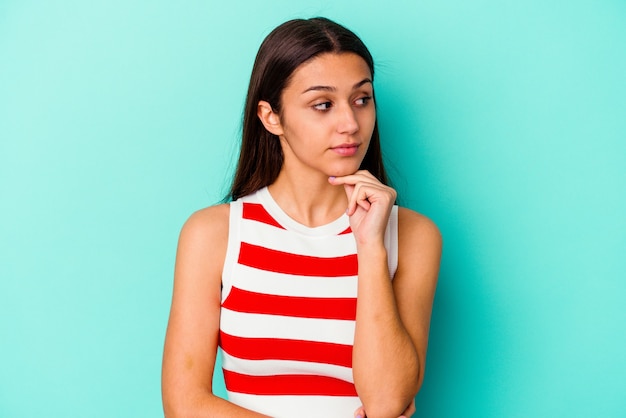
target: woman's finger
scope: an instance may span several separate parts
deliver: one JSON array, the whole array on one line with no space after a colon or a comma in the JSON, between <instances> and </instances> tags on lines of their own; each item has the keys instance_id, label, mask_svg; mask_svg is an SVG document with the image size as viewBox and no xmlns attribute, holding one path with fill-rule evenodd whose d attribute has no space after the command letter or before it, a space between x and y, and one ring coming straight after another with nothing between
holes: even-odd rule
<instances>
[{"instance_id":1,"label":"woman's finger","mask_svg":"<svg viewBox=\"0 0 626 418\"><path fill-rule=\"evenodd\" d=\"M415 399L413 399L409 405L404 412L403 412L401 417L399 418L410 418L416 410L415 403Z\"/></svg>"},{"instance_id":2,"label":"woman's finger","mask_svg":"<svg viewBox=\"0 0 626 418\"><path fill-rule=\"evenodd\" d=\"M362 207L364 210L368 211L373 203L379 200L385 192L384 186L373 185L362 183L357 183L352 191L352 193L349 197L348 215L352 215L358 206Z\"/></svg>"},{"instance_id":3,"label":"woman's finger","mask_svg":"<svg viewBox=\"0 0 626 418\"><path fill-rule=\"evenodd\" d=\"M387 203L395 201L395 190L383 184L367 171L362 170L352 175L337 177L330 177L329 182L334 185L343 185L348 199L347 215L352 216L356 211L358 206L368 212L373 203L382 199Z\"/></svg>"},{"instance_id":4,"label":"woman's finger","mask_svg":"<svg viewBox=\"0 0 626 418\"><path fill-rule=\"evenodd\" d=\"M335 177L330 177L329 182L336 185L343 184L356 184L359 182L363 182L375 184L382 184L379 180L368 172L363 170L354 174L345 176Z\"/></svg>"},{"instance_id":5,"label":"woman's finger","mask_svg":"<svg viewBox=\"0 0 626 418\"><path fill-rule=\"evenodd\" d=\"M354 418L364 418L366 417L364 408L362 407L364 406L360 406L354 413Z\"/></svg>"}]
</instances>

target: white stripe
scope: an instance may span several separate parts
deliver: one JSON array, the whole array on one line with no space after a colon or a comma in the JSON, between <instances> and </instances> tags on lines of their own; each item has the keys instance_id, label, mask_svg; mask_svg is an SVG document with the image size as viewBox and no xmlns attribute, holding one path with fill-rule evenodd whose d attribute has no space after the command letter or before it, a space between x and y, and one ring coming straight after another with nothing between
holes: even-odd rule
<instances>
[{"instance_id":1,"label":"white stripe","mask_svg":"<svg viewBox=\"0 0 626 418\"><path fill-rule=\"evenodd\" d=\"M304 375L308 375L327 376L344 380L353 384L352 368L342 366L322 363L288 360L250 360L238 358L230 355L222 349L223 368L237 373L256 376L287 375L295 374Z\"/></svg>"},{"instance_id":2,"label":"white stripe","mask_svg":"<svg viewBox=\"0 0 626 418\"><path fill-rule=\"evenodd\" d=\"M387 250L389 274L392 279L395 275L398 264L398 206L394 205L390 214L389 220L384 237L384 244Z\"/></svg>"},{"instance_id":3,"label":"white stripe","mask_svg":"<svg viewBox=\"0 0 626 418\"><path fill-rule=\"evenodd\" d=\"M318 297L357 298L358 276L332 277L321 277L297 276L260 270L242 265L235 265L228 273L229 277L225 281L241 289L259 293L287 296ZM223 302L226 298L230 289L223 289L222 296Z\"/></svg>"},{"instance_id":4,"label":"white stripe","mask_svg":"<svg viewBox=\"0 0 626 418\"><path fill-rule=\"evenodd\" d=\"M239 224L239 220L242 215L242 204L239 200L230 204L229 232L228 233L228 245L222 272L222 294L229 292L232 285L231 280L231 273L238 260L240 245L240 239L239 235L240 231Z\"/></svg>"},{"instance_id":5,"label":"white stripe","mask_svg":"<svg viewBox=\"0 0 626 418\"><path fill-rule=\"evenodd\" d=\"M274 315L256 314L236 312L222 307L221 312L220 326L221 330L230 335L251 338L276 338L298 340L326 342L349 345L353 345L355 326L355 321L347 320L302 318L290 317Z\"/></svg>"},{"instance_id":6,"label":"white stripe","mask_svg":"<svg viewBox=\"0 0 626 418\"><path fill-rule=\"evenodd\" d=\"M358 397L332 396L265 396L244 394L228 392L227 396L230 401L238 405L251 410L277 418L292 418L296 417L301 418L348 418L353 417L354 411L363 404Z\"/></svg>"},{"instance_id":7,"label":"white stripe","mask_svg":"<svg viewBox=\"0 0 626 418\"><path fill-rule=\"evenodd\" d=\"M347 255L356 254L356 243L352 234L335 235L316 237L304 237L292 231L282 229L256 221L245 219L241 219L240 237L241 241L263 247L294 254L300 254L319 257L339 257Z\"/></svg>"}]
</instances>

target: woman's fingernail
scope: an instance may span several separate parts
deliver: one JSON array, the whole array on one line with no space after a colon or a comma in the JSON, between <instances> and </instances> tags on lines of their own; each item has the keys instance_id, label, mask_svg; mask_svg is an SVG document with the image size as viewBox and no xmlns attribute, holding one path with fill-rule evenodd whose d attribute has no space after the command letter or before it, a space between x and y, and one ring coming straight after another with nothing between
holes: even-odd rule
<instances>
[{"instance_id":1,"label":"woman's fingernail","mask_svg":"<svg viewBox=\"0 0 626 418\"><path fill-rule=\"evenodd\" d=\"M359 414L355 417L358 418L363 418L363 416Z\"/></svg>"},{"instance_id":2,"label":"woman's fingernail","mask_svg":"<svg viewBox=\"0 0 626 418\"><path fill-rule=\"evenodd\" d=\"M329 179L331 182L335 180L336 177L334 176L330 176ZM361 416L360 418L362 418Z\"/></svg>"}]
</instances>

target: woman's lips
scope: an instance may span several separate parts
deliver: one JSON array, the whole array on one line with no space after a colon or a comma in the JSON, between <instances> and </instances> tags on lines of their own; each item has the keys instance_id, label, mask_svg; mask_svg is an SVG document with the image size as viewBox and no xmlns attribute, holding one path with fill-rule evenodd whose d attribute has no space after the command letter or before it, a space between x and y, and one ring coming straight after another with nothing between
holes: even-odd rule
<instances>
[{"instance_id":1,"label":"woman's lips","mask_svg":"<svg viewBox=\"0 0 626 418\"><path fill-rule=\"evenodd\" d=\"M349 144L344 144L334 147L331 148L333 151L342 156L352 156L356 154L357 153L359 144L353 143Z\"/></svg>"}]
</instances>

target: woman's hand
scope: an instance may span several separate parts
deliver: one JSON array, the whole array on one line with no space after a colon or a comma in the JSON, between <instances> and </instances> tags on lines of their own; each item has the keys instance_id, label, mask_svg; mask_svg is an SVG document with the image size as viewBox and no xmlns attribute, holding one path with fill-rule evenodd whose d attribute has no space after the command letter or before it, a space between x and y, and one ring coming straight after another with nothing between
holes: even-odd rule
<instances>
[{"instance_id":1,"label":"woman's hand","mask_svg":"<svg viewBox=\"0 0 626 418\"><path fill-rule=\"evenodd\" d=\"M409 405L399 418L410 418L412 415L416 410L415 403L415 399L413 399ZM366 414L364 409L361 405L354 413L354 417L357 418L366 418Z\"/></svg>"},{"instance_id":2,"label":"woman's hand","mask_svg":"<svg viewBox=\"0 0 626 418\"><path fill-rule=\"evenodd\" d=\"M350 225L358 244L382 243L390 212L397 195L396 191L390 187L383 184L366 170L361 170L352 175L337 177L330 177L329 182L334 185L343 185L348 199L348 207L346 212L350 218Z\"/></svg>"}]
</instances>

